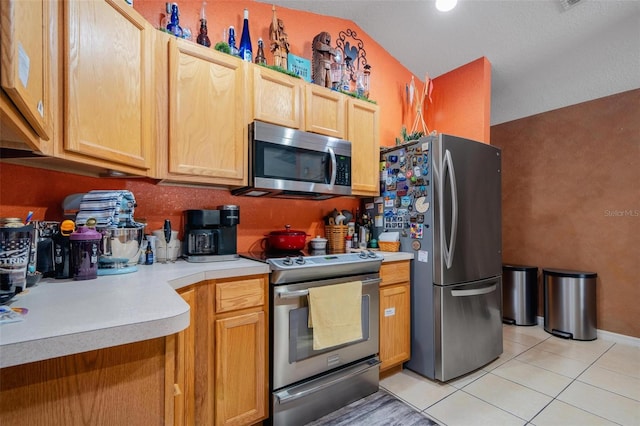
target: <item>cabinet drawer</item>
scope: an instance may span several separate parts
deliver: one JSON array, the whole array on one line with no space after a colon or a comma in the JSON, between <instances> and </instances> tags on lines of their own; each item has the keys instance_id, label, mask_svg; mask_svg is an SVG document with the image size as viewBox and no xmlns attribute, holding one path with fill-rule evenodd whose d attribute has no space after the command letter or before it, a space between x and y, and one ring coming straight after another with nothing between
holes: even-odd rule
<instances>
[{"instance_id":1,"label":"cabinet drawer","mask_svg":"<svg viewBox=\"0 0 640 426\"><path fill-rule=\"evenodd\" d=\"M382 281L381 286L405 282L410 282L410 266L409 261L398 261L400 262L383 263L381 267L380 273Z\"/></svg>"},{"instance_id":2,"label":"cabinet drawer","mask_svg":"<svg viewBox=\"0 0 640 426\"><path fill-rule=\"evenodd\" d=\"M265 294L264 287L265 283L264 279L259 277L239 280L217 281L215 287L215 312L219 313L264 305L265 301Z\"/></svg>"}]
</instances>

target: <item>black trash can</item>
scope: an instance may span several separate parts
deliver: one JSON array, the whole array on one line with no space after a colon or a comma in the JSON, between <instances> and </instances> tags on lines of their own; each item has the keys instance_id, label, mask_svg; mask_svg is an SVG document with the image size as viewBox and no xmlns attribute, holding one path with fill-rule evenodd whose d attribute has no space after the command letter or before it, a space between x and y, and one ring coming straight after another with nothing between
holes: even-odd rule
<instances>
[{"instance_id":1,"label":"black trash can","mask_svg":"<svg viewBox=\"0 0 640 426\"><path fill-rule=\"evenodd\" d=\"M526 326L537 325L538 291L537 273L538 268L534 266L514 265L509 265L505 264L502 269L503 271L502 279L503 291L503 322L509 324L521 325Z\"/></svg>"},{"instance_id":2,"label":"black trash can","mask_svg":"<svg viewBox=\"0 0 640 426\"><path fill-rule=\"evenodd\" d=\"M578 340L595 340L597 336L596 319L596 283L597 273L591 272L551 269L543 269L544 299L544 330L559 337Z\"/></svg>"}]
</instances>

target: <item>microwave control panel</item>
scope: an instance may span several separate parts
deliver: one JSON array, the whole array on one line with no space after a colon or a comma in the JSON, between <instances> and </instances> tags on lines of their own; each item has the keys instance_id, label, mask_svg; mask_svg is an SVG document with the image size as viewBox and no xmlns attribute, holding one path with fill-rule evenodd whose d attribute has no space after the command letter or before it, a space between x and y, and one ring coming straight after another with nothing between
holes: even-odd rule
<instances>
[{"instance_id":1,"label":"microwave control panel","mask_svg":"<svg viewBox=\"0 0 640 426\"><path fill-rule=\"evenodd\" d=\"M338 155L336 158L336 168L337 166L335 185L346 186L351 186L351 158L346 156L342 156Z\"/></svg>"}]
</instances>

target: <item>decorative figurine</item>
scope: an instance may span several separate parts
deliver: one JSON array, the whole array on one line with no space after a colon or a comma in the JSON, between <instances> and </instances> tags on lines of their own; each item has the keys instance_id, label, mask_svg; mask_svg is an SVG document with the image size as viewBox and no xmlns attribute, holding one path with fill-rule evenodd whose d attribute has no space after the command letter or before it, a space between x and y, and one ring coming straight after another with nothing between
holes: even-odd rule
<instances>
[{"instance_id":1,"label":"decorative figurine","mask_svg":"<svg viewBox=\"0 0 640 426\"><path fill-rule=\"evenodd\" d=\"M287 56L289 52L289 46L288 37L284 29L284 22L276 17L276 13L275 6L272 6L272 22L270 25L270 42L271 40L270 50L274 55L274 65L282 68L287 69Z\"/></svg>"},{"instance_id":2,"label":"decorative figurine","mask_svg":"<svg viewBox=\"0 0 640 426\"><path fill-rule=\"evenodd\" d=\"M313 52L312 59L312 79L314 83L324 87L331 88L332 83L331 72L331 64L333 59L336 54L336 49L331 47L331 35L327 32L322 32L314 37L312 45Z\"/></svg>"}]
</instances>

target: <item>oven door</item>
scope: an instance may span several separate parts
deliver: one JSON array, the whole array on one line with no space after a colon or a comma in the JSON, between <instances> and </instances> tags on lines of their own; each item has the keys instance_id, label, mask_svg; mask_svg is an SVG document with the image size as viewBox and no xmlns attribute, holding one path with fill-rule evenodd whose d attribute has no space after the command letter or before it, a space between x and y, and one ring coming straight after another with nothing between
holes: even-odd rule
<instances>
[{"instance_id":1,"label":"oven door","mask_svg":"<svg viewBox=\"0 0 640 426\"><path fill-rule=\"evenodd\" d=\"M379 334L379 274L370 274L328 280L273 286L273 377L272 390L276 390L293 383L300 381L376 354L378 350ZM308 288L338 284L351 281L362 281L362 339L357 341L317 351L313 349L313 330L308 327Z\"/></svg>"}]
</instances>

